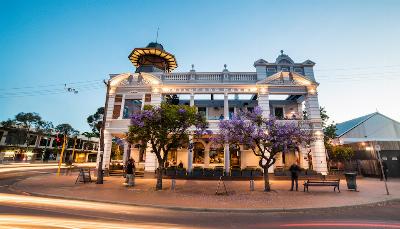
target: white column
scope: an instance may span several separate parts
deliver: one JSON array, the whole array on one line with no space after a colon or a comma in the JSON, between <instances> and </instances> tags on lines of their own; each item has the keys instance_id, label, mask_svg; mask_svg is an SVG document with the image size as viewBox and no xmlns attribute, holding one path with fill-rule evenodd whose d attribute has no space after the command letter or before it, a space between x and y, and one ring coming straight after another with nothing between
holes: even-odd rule
<instances>
[{"instance_id":1,"label":"white column","mask_svg":"<svg viewBox=\"0 0 400 229\"><path fill-rule=\"evenodd\" d=\"M162 98L160 97L163 96L159 93L157 93L153 92L151 95L151 105L155 106L159 106L161 103Z\"/></svg>"},{"instance_id":2,"label":"white column","mask_svg":"<svg viewBox=\"0 0 400 229\"><path fill-rule=\"evenodd\" d=\"M124 141L123 157L123 163L125 166L127 159L131 158L130 157L130 152L128 152L129 147L129 143L126 141Z\"/></svg>"},{"instance_id":3,"label":"white column","mask_svg":"<svg viewBox=\"0 0 400 229\"><path fill-rule=\"evenodd\" d=\"M306 97L305 104L308 117L308 119L313 120L319 122L321 122L320 111L317 93L316 90L311 88L308 93Z\"/></svg>"},{"instance_id":4,"label":"white column","mask_svg":"<svg viewBox=\"0 0 400 229\"><path fill-rule=\"evenodd\" d=\"M147 145L145 157L145 171L152 172L154 172L158 166L157 165L157 157L155 153L153 152L152 151L151 145L149 142Z\"/></svg>"},{"instance_id":5,"label":"white column","mask_svg":"<svg viewBox=\"0 0 400 229\"><path fill-rule=\"evenodd\" d=\"M268 118L270 117L269 100L269 94L267 90L267 88L261 88L260 94L259 92L258 95L258 105L262 110L262 117L264 118Z\"/></svg>"},{"instance_id":6,"label":"white column","mask_svg":"<svg viewBox=\"0 0 400 229\"><path fill-rule=\"evenodd\" d=\"M224 119L227 120L229 119L229 108L228 97L228 93L225 93L224 96Z\"/></svg>"},{"instance_id":7,"label":"white column","mask_svg":"<svg viewBox=\"0 0 400 229\"><path fill-rule=\"evenodd\" d=\"M194 106L194 94L192 94L194 93L190 94L190 106Z\"/></svg>"},{"instance_id":8,"label":"white column","mask_svg":"<svg viewBox=\"0 0 400 229\"><path fill-rule=\"evenodd\" d=\"M49 138L50 144L49 142L48 148L52 147L53 142L54 140L55 139L51 137ZM0 142L0 144L1 144L1 143Z\"/></svg>"},{"instance_id":9,"label":"white column","mask_svg":"<svg viewBox=\"0 0 400 229\"><path fill-rule=\"evenodd\" d=\"M303 117L303 106L302 102L298 102L298 114L300 116L296 118L302 119Z\"/></svg>"},{"instance_id":10,"label":"white column","mask_svg":"<svg viewBox=\"0 0 400 229\"><path fill-rule=\"evenodd\" d=\"M106 120L108 120L112 119L113 112L115 100L115 93L110 92L108 100L108 105L106 113L107 115Z\"/></svg>"},{"instance_id":11,"label":"white column","mask_svg":"<svg viewBox=\"0 0 400 229\"><path fill-rule=\"evenodd\" d=\"M144 95L143 93L142 98L141 110L143 110L145 105L145 93Z\"/></svg>"},{"instance_id":12,"label":"white column","mask_svg":"<svg viewBox=\"0 0 400 229\"><path fill-rule=\"evenodd\" d=\"M205 168L209 168L210 166L210 159L209 155L210 149L210 144L203 144L205 145L204 154L204 166Z\"/></svg>"},{"instance_id":13,"label":"white column","mask_svg":"<svg viewBox=\"0 0 400 229\"><path fill-rule=\"evenodd\" d=\"M230 157L229 144L224 144L224 165L226 174L229 175L230 171Z\"/></svg>"},{"instance_id":14,"label":"white column","mask_svg":"<svg viewBox=\"0 0 400 229\"><path fill-rule=\"evenodd\" d=\"M191 135L189 135L189 139L188 156L188 161L187 165L188 165L187 171L190 172L192 171L193 163L193 146L194 148L193 140L193 136Z\"/></svg>"},{"instance_id":15,"label":"white column","mask_svg":"<svg viewBox=\"0 0 400 229\"><path fill-rule=\"evenodd\" d=\"M314 140L311 145L312 155L312 162L314 170L320 173L323 172L327 172L327 165L325 148L323 139L324 137L322 126L322 119L321 121L319 106L316 88L310 87L308 89L308 93L306 97L306 106L307 114L313 128Z\"/></svg>"},{"instance_id":16,"label":"white column","mask_svg":"<svg viewBox=\"0 0 400 229\"><path fill-rule=\"evenodd\" d=\"M122 98L121 106L119 119L123 119L123 115L125 100L125 93L124 95L123 93Z\"/></svg>"},{"instance_id":17,"label":"white column","mask_svg":"<svg viewBox=\"0 0 400 229\"><path fill-rule=\"evenodd\" d=\"M109 168L109 164L111 155L112 137L111 133L109 133L106 129L104 132L104 145L103 162L102 167L103 169L107 169ZM97 164L96 168L98 168L99 163L100 159L100 154L98 154L97 159Z\"/></svg>"}]
</instances>

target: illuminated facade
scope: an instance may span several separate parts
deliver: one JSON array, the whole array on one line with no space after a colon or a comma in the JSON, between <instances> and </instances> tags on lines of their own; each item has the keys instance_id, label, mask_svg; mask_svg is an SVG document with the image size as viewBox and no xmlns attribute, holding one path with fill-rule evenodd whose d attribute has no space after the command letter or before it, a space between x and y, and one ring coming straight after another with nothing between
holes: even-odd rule
<instances>
[{"instance_id":1,"label":"illuminated facade","mask_svg":"<svg viewBox=\"0 0 400 229\"><path fill-rule=\"evenodd\" d=\"M62 140L58 137L56 133L45 136L33 130L31 130L28 137L29 141L26 141L26 133L23 129L4 127L0 126L0 163L11 162L35 162L46 161L55 162L59 160L62 146ZM79 163L88 162L95 162L98 149L98 138L88 138L82 135L77 136L76 143L72 137L68 141L64 155L64 160L70 158L71 160L73 154L73 162Z\"/></svg>"},{"instance_id":2,"label":"illuminated facade","mask_svg":"<svg viewBox=\"0 0 400 229\"><path fill-rule=\"evenodd\" d=\"M303 168L308 168L308 160L312 161L313 169L318 172L327 172L327 167L317 90L318 84L315 80L313 70L314 62L307 60L301 63L296 63L282 51L275 61L271 63L261 59L254 62L255 72L232 72L228 70L226 64L221 72L197 72L192 64L192 69L188 72L172 72L177 66L175 57L163 49L162 45L155 43L151 43L145 48L134 49L128 57L136 67L136 73L111 74L109 80L110 86L105 128L105 139L104 162L110 161L112 139L116 137L123 140L130 124L129 115L141 109L147 104L158 105L168 96L177 95L180 103L196 107L199 113L205 116L209 123L209 128L214 132L218 132L218 123L220 119L230 119L235 112L242 110L251 110L258 106L262 107L264 117L274 116L281 122L299 122L303 128L312 129L316 139L308 148L302 148L300 155L294 152L278 156L277 161L271 172L276 168L287 168L297 159ZM222 165L228 174L231 167L258 167L258 159L249 149L243 148L238 150L225 146L214 145L206 137L195 141L193 151L183 148L175 149L169 159L171 164L182 162L185 168L190 172L194 166L200 166L204 168L211 168ZM125 158L132 157L147 171L154 171L157 166L155 154L149 149L141 149L137 146L125 143L124 152ZM104 169L108 169L109 163L103 163ZM303 110L307 112L306 118L303 117ZM311 148L311 155L306 154Z\"/></svg>"}]
</instances>

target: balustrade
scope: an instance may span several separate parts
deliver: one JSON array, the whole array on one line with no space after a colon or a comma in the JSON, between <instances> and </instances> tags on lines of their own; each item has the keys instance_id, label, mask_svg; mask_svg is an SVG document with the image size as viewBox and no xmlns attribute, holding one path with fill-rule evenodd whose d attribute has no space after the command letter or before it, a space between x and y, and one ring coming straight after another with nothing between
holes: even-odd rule
<instances>
[{"instance_id":1,"label":"balustrade","mask_svg":"<svg viewBox=\"0 0 400 229\"><path fill-rule=\"evenodd\" d=\"M229 81L233 82L238 81L242 82L251 81L256 81L257 77L256 73L245 72L241 73L231 73L233 72L227 74L229 75L228 80ZM195 78L193 79L196 81L222 81L223 79L223 73L194 73ZM188 81L188 83L191 79L191 73L168 73L170 74L166 74L162 75L162 80L169 81Z\"/></svg>"}]
</instances>

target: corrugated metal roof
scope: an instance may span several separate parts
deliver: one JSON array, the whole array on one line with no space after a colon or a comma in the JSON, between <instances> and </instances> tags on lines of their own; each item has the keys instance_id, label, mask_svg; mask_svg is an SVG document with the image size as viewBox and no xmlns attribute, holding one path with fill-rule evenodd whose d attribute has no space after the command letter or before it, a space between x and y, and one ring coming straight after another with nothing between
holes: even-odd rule
<instances>
[{"instance_id":1,"label":"corrugated metal roof","mask_svg":"<svg viewBox=\"0 0 400 229\"><path fill-rule=\"evenodd\" d=\"M336 133L337 137L339 137L346 133L352 129L359 125L378 113L379 112L376 112L363 116L340 123L337 124L336 127L337 128Z\"/></svg>"}]
</instances>

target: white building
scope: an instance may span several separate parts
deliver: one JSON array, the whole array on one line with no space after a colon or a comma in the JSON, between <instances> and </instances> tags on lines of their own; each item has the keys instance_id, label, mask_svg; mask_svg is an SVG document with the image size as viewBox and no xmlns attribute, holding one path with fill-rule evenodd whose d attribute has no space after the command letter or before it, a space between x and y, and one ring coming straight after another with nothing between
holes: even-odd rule
<instances>
[{"instance_id":1,"label":"white building","mask_svg":"<svg viewBox=\"0 0 400 229\"><path fill-rule=\"evenodd\" d=\"M179 103L197 107L198 111L206 117L209 123L209 127L213 132L217 132L219 119L228 119L237 111L243 109L251 110L256 106L260 106L265 117L274 116L282 122L300 122L304 128L311 128L316 136L315 141L311 144L313 169L319 172L326 172L327 168L317 91L318 84L315 80L313 69L315 63L309 60L300 63L296 63L282 51L275 61L271 63L261 59L254 62L255 72L232 72L228 70L226 64L221 72L197 72L192 64L192 71L172 73L177 66L175 57L164 50L162 45L155 43L151 43L145 48L135 48L128 57L137 69L135 73L111 74L109 80L108 105L106 111L104 159L103 169L108 169L110 159L112 138L119 138L124 139L130 123L129 116L134 112L143 108L144 104L158 105L164 100L166 95L178 95ZM186 148L176 149L172 154L170 160L183 163L189 172L195 166L201 166L207 168L218 166L224 166L226 173L233 166L244 168L250 166L258 167L258 159L249 149L243 148L238 152L227 147L213 146L209 139L205 138L195 141L193 153ZM155 154L149 149L140 149L126 143L124 149L125 155L133 157L147 171L154 171L157 165ZM290 166L294 160L298 160L303 168L308 168L306 149L302 149L302 154L297 156L294 152L283 157L279 156L275 166L280 167ZM303 109L307 110L307 120L303 120Z\"/></svg>"}]
</instances>

